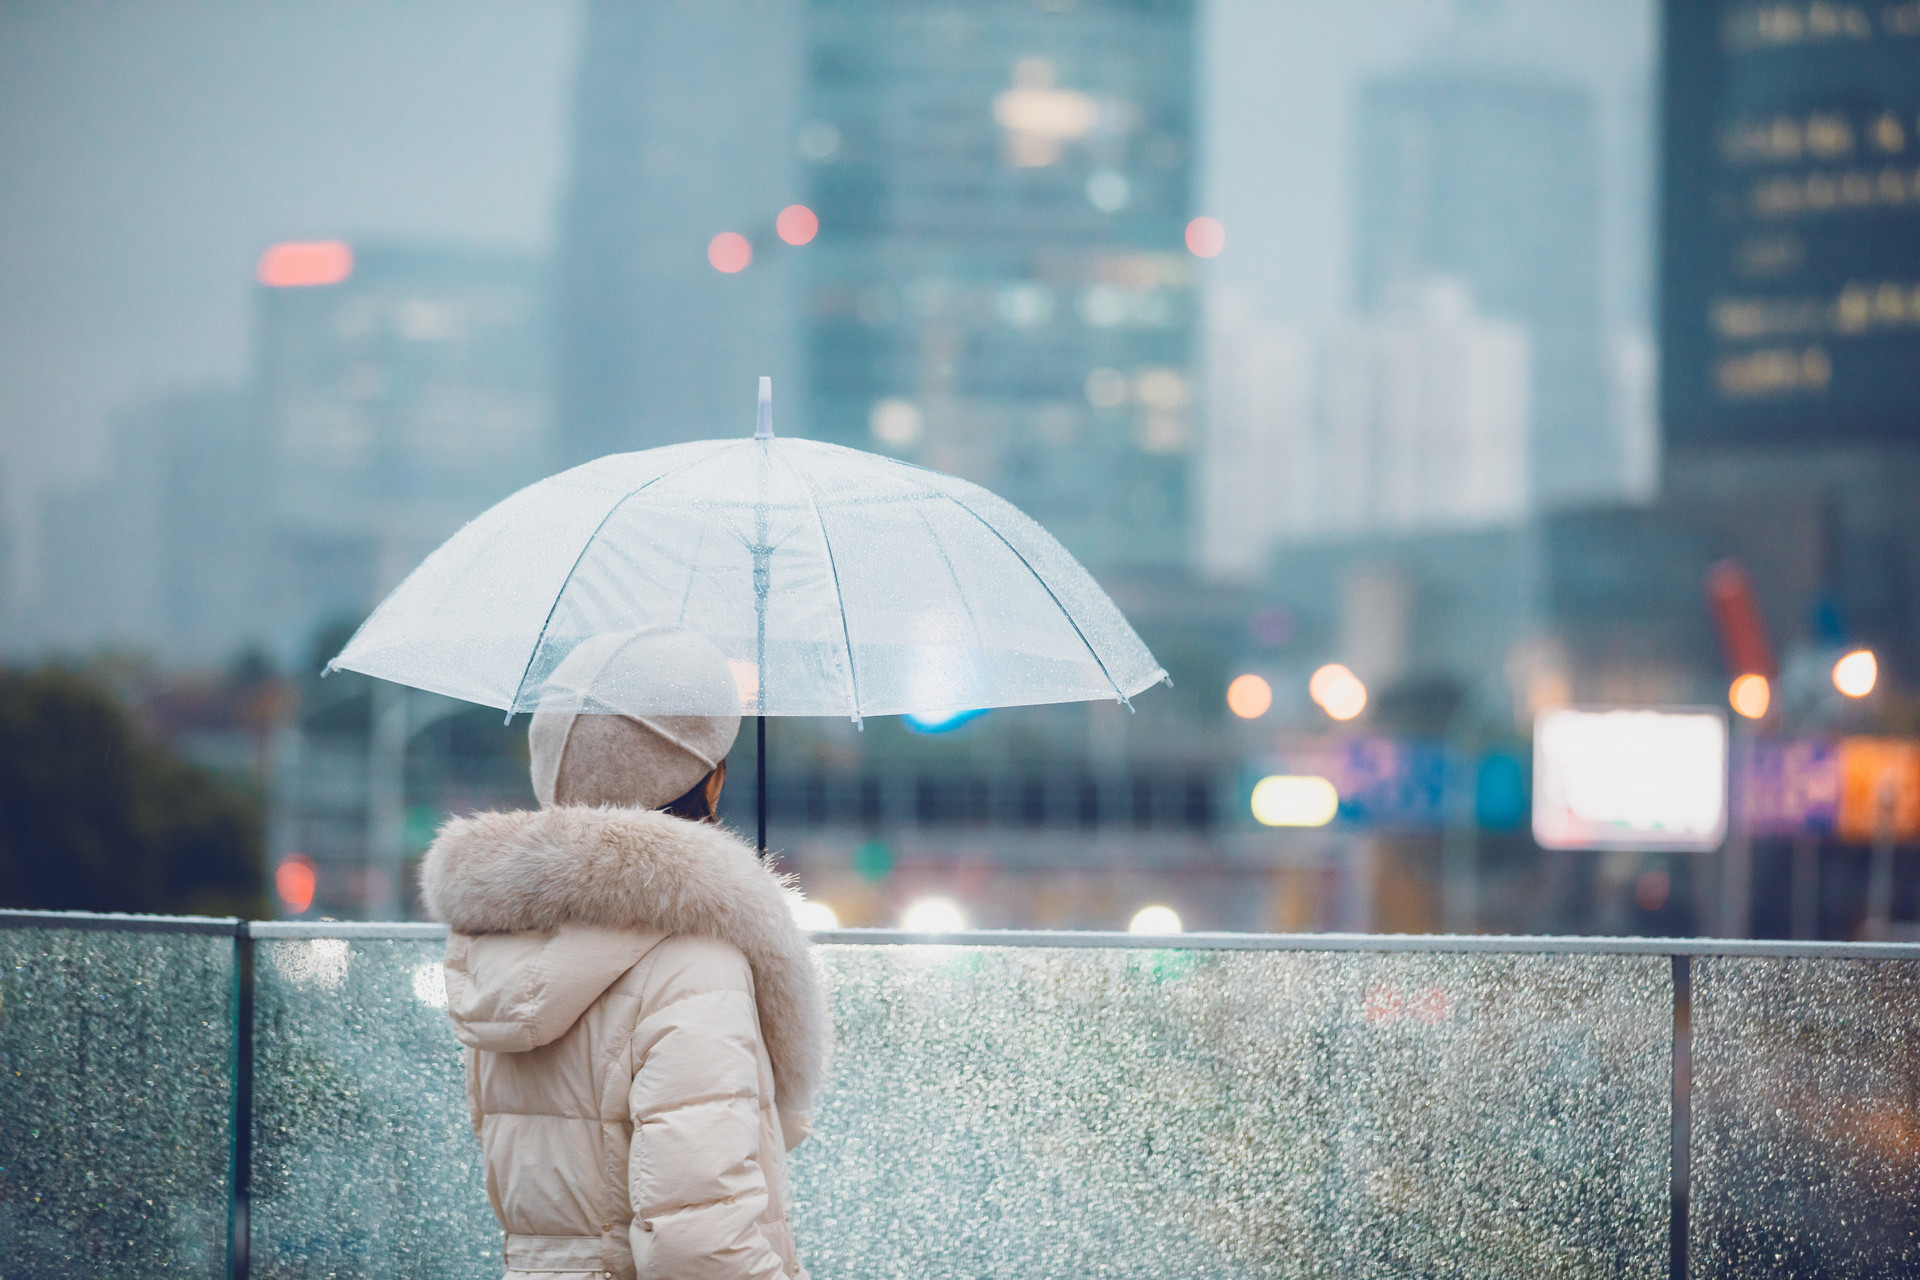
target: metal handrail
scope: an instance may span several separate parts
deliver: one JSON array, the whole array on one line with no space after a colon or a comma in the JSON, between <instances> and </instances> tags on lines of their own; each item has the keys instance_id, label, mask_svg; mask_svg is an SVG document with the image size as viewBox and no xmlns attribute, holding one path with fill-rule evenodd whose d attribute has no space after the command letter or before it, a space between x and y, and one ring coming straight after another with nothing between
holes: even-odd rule
<instances>
[{"instance_id":1,"label":"metal handrail","mask_svg":"<svg viewBox=\"0 0 1920 1280\"><path fill-rule=\"evenodd\" d=\"M30 927L79 930L206 934L230 936L243 935L249 923L235 917L171 916L142 914L46 911L11 909L0 909L0 927Z\"/></svg>"},{"instance_id":2,"label":"metal handrail","mask_svg":"<svg viewBox=\"0 0 1920 1280\"><path fill-rule=\"evenodd\" d=\"M1596 936L1197 932L1163 936L1087 930L981 930L936 934L889 929L846 928L812 933L814 942L831 945L918 945L1173 950L1507 954L1555 954L1920 960L1920 942L1836 942L1751 939ZM428 922L244 921L236 918L0 910L0 926L225 934L258 939L353 939L430 940L446 937L447 925Z\"/></svg>"}]
</instances>

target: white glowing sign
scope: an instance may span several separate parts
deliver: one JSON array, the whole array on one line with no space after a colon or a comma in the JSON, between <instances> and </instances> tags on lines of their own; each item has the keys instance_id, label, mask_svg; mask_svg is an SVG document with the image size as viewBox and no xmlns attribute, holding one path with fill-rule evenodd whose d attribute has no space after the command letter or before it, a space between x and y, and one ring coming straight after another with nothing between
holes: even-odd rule
<instances>
[{"instance_id":1,"label":"white glowing sign","mask_svg":"<svg viewBox=\"0 0 1920 1280\"><path fill-rule=\"evenodd\" d=\"M1718 848L1726 832L1728 735L1724 718L1714 710L1590 709L1561 708L1543 712L1535 719L1532 833L1542 847L1560 849L1626 849L1708 851Z\"/></svg>"}]
</instances>

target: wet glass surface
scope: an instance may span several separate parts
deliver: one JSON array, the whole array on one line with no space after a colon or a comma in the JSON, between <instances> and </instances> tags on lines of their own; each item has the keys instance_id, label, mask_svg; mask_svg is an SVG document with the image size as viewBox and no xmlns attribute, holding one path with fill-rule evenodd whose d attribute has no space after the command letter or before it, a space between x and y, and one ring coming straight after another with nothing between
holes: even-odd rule
<instances>
[{"instance_id":1,"label":"wet glass surface","mask_svg":"<svg viewBox=\"0 0 1920 1280\"><path fill-rule=\"evenodd\" d=\"M822 948L840 1035L834 1085L795 1161L796 1225L804 1260L818 1280L916 1276L1664 1276L1667 1271L1672 977L1665 957L1357 954L836 946Z\"/></svg>"},{"instance_id":2,"label":"wet glass surface","mask_svg":"<svg viewBox=\"0 0 1920 1280\"><path fill-rule=\"evenodd\" d=\"M468 1124L460 1048L446 1019L441 940L262 939L256 943L251 1269L254 1279L371 1276L468 1280L501 1271L501 1236L485 1196L479 1149Z\"/></svg>"},{"instance_id":3,"label":"wet glass surface","mask_svg":"<svg viewBox=\"0 0 1920 1280\"><path fill-rule=\"evenodd\" d=\"M71 1277L225 1277L230 1185L235 944L231 935L0 927L0 1275L50 1280Z\"/></svg>"},{"instance_id":4,"label":"wet glass surface","mask_svg":"<svg viewBox=\"0 0 1920 1280\"><path fill-rule=\"evenodd\" d=\"M1691 1256L1694 1277L1908 1277L1920 1274L1920 962L1810 958L1791 959L1704 957L1694 961Z\"/></svg>"}]
</instances>

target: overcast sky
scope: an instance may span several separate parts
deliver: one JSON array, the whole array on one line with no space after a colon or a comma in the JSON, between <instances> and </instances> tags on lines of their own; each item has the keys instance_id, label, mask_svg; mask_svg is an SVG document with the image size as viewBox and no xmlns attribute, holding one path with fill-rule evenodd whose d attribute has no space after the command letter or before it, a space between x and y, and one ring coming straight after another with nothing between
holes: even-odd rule
<instances>
[{"instance_id":1,"label":"overcast sky","mask_svg":"<svg viewBox=\"0 0 1920 1280\"><path fill-rule=\"evenodd\" d=\"M38 486L97 469L112 414L160 393L201 383L240 385L248 366L252 268L263 245L286 238L388 238L548 249L563 186L578 13L571 0L369 0L324 4L283 0L143 0L138 4L0 0L0 474L11 522L24 533ZM1204 183L1198 203L1228 225L1228 251L1208 268L1274 320L1316 328L1347 305L1349 109L1358 79L1471 39L1477 51L1585 80L1602 93L1611 165L1643 163L1652 63L1652 0L1207 0L1201 57ZM1618 210L1643 205L1645 192L1618 172L1608 175ZM1646 254L1638 243L1616 247L1615 262ZM1635 220L1616 211L1616 233Z\"/></svg>"},{"instance_id":2,"label":"overcast sky","mask_svg":"<svg viewBox=\"0 0 1920 1280\"><path fill-rule=\"evenodd\" d=\"M577 12L567 0L417 0L316 4L299 0L141 0L141 4L0 0L0 452L14 522L23 524L30 491L49 478L83 473L97 465L107 419L116 411L167 389L207 382L239 384L248 365L252 269L263 245L286 237L400 237L540 248L549 244L565 154Z\"/></svg>"}]
</instances>

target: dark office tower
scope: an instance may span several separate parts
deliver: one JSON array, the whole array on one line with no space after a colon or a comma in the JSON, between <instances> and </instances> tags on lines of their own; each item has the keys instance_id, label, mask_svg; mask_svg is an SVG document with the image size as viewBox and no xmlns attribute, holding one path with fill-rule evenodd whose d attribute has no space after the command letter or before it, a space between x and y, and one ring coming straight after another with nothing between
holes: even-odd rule
<instances>
[{"instance_id":1,"label":"dark office tower","mask_svg":"<svg viewBox=\"0 0 1920 1280\"><path fill-rule=\"evenodd\" d=\"M1465 283L1482 312L1524 326L1532 349L1531 471L1535 503L1549 508L1616 497L1624 483L1624 466L1605 373L1600 286L1601 238L1600 162L1592 95L1583 89L1496 70L1432 66L1373 81L1361 94L1357 141L1357 279L1360 304L1369 311L1384 312L1424 280L1443 276Z\"/></svg>"},{"instance_id":2,"label":"dark office tower","mask_svg":"<svg viewBox=\"0 0 1920 1280\"><path fill-rule=\"evenodd\" d=\"M1194 261L1185 246L1193 149L1193 3L1179 0L809 0L806 107L795 137L820 225L819 239L801 259L813 434L894 454L987 484L1035 516L1083 559L1106 566L1170 565L1184 560Z\"/></svg>"},{"instance_id":3,"label":"dark office tower","mask_svg":"<svg viewBox=\"0 0 1920 1280\"><path fill-rule=\"evenodd\" d=\"M559 269L558 440L561 463L691 439L752 433L758 374L776 377L776 428L787 432L801 426L788 279L796 249L776 237L776 218L795 200L794 116L802 63L799 0L596 0L587 7L576 103L574 168L564 215ZM742 264L737 241L723 242L709 258L716 235L743 236L752 257Z\"/></svg>"}]
</instances>

